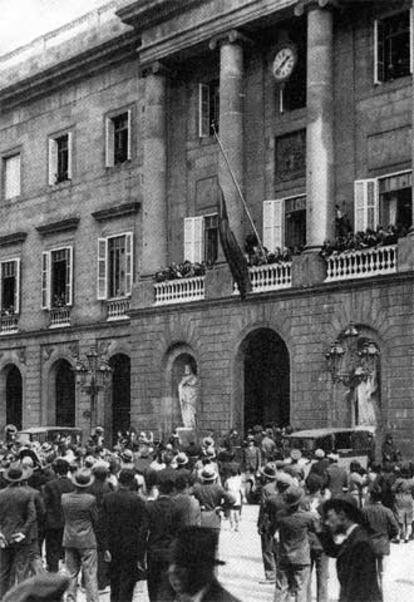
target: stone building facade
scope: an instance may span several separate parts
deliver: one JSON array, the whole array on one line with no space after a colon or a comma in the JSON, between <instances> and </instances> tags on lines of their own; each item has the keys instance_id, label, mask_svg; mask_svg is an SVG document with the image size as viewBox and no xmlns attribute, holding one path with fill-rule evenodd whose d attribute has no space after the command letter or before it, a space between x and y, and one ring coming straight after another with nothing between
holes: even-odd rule
<instances>
[{"instance_id":1,"label":"stone building facade","mask_svg":"<svg viewBox=\"0 0 414 602\"><path fill-rule=\"evenodd\" d=\"M44 42L37 59L26 60L22 52L3 58L0 122L3 184L1 210L0 261L4 262L3 278L20 269L20 311L4 311L0 343L3 413L15 403L19 370L24 424L39 424L68 418L87 429L89 422L89 399L73 384L72 415L59 391L71 377L60 368L95 345L115 367L112 388L100 393L94 419L117 431L128 419L134 427L165 432L182 421L177 389L187 363L199 377L197 420L201 431L211 427L217 432L267 423L308 427L365 423L354 388L332 381L325 352L354 325L362 342L373 341L379 353L369 398L379 432L394 431L405 453L410 455L414 422L413 240L409 234L386 246L321 258L319 251L325 240L334 238L339 216L347 215L355 231L393 224L406 232L412 222L412 5L407 1L359 3L307 0L187 0L143 0L112 4L77 23L77 28L58 34L71 40L57 44L58 33ZM250 268L253 291L241 302L217 241L217 184L224 192L232 228L242 248L251 228L211 126L213 122L256 227L270 251L283 246L306 248L289 261ZM154 283L154 272L185 259L210 263L204 276ZM277 83L274 73L291 55L294 68L289 80ZM13 177L21 154L19 195ZM13 78L19 60L19 79Z\"/></svg>"}]
</instances>

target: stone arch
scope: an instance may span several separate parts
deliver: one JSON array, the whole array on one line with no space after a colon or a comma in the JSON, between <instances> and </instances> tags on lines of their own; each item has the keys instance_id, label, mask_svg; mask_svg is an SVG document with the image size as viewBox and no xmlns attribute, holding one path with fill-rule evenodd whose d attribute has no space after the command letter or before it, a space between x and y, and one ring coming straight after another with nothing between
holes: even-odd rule
<instances>
[{"instance_id":1,"label":"stone arch","mask_svg":"<svg viewBox=\"0 0 414 602\"><path fill-rule=\"evenodd\" d=\"M47 420L48 425L67 426L75 426L76 422L76 399L77 395L76 391L75 376L72 363L66 358L62 357L55 360L51 366L49 371L48 386Z\"/></svg>"},{"instance_id":2,"label":"stone arch","mask_svg":"<svg viewBox=\"0 0 414 602\"><path fill-rule=\"evenodd\" d=\"M239 338L235 358L233 374L233 395L231 425L242 431L257 424L263 424L271 423L277 426L286 426L290 421L290 400L291 382L290 353L284 338L273 328L267 324L256 324L247 328Z\"/></svg>"},{"instance_id":3,"label":"stone arch","mask_svg":"<svg viewBox=\"0 0 414 602\"><path fill-rule=\"evenodd\" d=\"M7 363L2 369L0 375L0 389L3 409L2 413L5 418L1 421L5 424L13 424L20 430L23 425L23 376L21 371L15 363Z\"/></svg>"},{"instance_id":4,"label":"stone arch","mask_svg":"<svg viewBox=\"0 0 414 602\"><path fill-rule=\"evenodd\" d=\"M189 364L194 374L199 378L199 364L198 357L192 346L182 342L178 342L171 345L165 354L162 363L162 372L164 375L163 392L161 400L160 418L163 434L170 433L174 427L182 426L182 418L178 394L178 386L183 374L185 364ZM201 411L201 398L199 397L198 401L197 414L199 415Z\"/></svg>"}]
</instances>

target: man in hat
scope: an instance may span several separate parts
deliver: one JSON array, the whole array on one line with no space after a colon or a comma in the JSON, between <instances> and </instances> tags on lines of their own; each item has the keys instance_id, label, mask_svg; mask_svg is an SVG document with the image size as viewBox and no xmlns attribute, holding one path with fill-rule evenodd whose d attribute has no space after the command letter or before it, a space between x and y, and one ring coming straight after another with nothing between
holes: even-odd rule
<instances>
[{"instance_id":1,"label":"man in hat","mask_svg":"<svg viewBox=\"0 0 414 602\"><path fill-rule=\"evenodd\" d=\"M308 474L315 474L321 478L323 482L323 490L326 486L328 480L327 469L330 463L328 458L326 458L324 450L317 448L314 453L315 460L311 466Z\"/></svg>"},{"instance_id":2,"label":"man in hat","mask_svg":"<svg viewBox=\"0 0 414 602\"><path fill-rule=\"evenodd\" d=\"M338 579L340 584L339 602L382 602L382 597L379 587L376 569L376 559L367 532L360 526L361 520L361 514L357 507L356 500L351 496L346 494L340 497L332 498L323 504L323 519L329 531L320 535L325 551L329 555L337 558L336 566Z\"/></svg>"},{"instance_id":3,"label":"man in hat","mask_svg":"<svg viewBox=\"0 0 414 602\"><path fill-rule=\"evenodd\" d=\"M65 565L70 577L70 583L67 595L67 602L76 602L77 596L77 580L81 567L85 583L87 602L99 602L97 576L97 546L95 530L98 514L96 498L86 490L92 485L94 478L92 472L87 469L81 469L73 476L74 492L63 493L61 501L65 522L63 540L63 546L65 550Z\"/></svg>"},{"instance_id":4,"label":"man in hat","mask_svg":"<svg viewBox=\"0 0 414 602\"><path fill-rule=\"evenodd\" d=\"M261 538L261 545L262 557L265 575L265 581L262 583L275 583L276 575L276 549L273 535L270 531L270 522L269 517L266 511L267 502L271 496L276 494L276 466L272 463L267 463L261 470L262 478L264 483L262 488L257 526L259 534Z\"/></svg>"},{"instance_id":5,"label":"man in hat","mask_svg":"<svg viewBox=\"0 0 414 602\"><path fill-rule=\"evenodd\" d=\"M347 491L348 487L348 474L344 466L338 465L339 455L332 453L327 456L331 464L326 468L327 476L327 487L330 492L332 497L336 497L343 494Z\"/></svg>"},{"instance_id":6,"label":"man in hat","mask_svg":"<svg viewBox=\"0 0 414 602\"><path fill-rule=\"evenodd\" d=\"M61 501L62 494L70 492L74 490L74 486L71 480L68 476L69 470L69 464L64 458L58 457L53 463L53 469L55 474L55 478L46 483L43 490L43 495L46 511L46 558L48 571L56 573L59 569L59 561L63 556L63 549L62 545L64 525L64 519Z\"/></svg>"},{"instance_id":7,"label":"man in hat","mask_svg":"<svg viewBox=\"0 0 414 602\"><path fill-rule=\"evenodd\" d=\"M133 590L138 577L137 567L143 564L145 553L145 536L147 532L147 519L144 501L134 492L134 472L129 469L122 469L119 475L119 490L105 494L103 501L105 546L105 560L110 563L108 571L111 589L111 601L131 602L133 597Z\"/></svg>"},{"instance_id":8,"label":"man in hat","mask_svg":"<svg viewBox=\"0 0 414 602\"><path fill-rule=\"evenodd\" d=\"M0 491L0 600L4 596L11 585L11 579L19 582L24 580L30 557L31 547L30 536L36 521L36 513L33 494L22 485L29 475L29 471L18 464L13 464L4 472L4 477L8 484L6 488Z\"/></svg>"},{"instance_id":9,"label":"man in hat","mask_svg":"<svg viewBox=\"0 0 414 602\"><path fill-rule=\"evenodd\" d=\"M201 511L199 502L189 491L189 478L186 474L182 473L175 478L175 489L176 493L174 497L174 523L177 530L183 527L193 525L200 525L201 521Z\"/></svg>"},{"instance_id":10,"label":"man in hat","mask_svg":"<svg viewBox=\"0 0 414 602\"><path fill-rule=\"evenodd\" d=\"M216 566L224 563L216 559L216 555L218 544L218 539L215 531L204 527L185 527L179 532L176 539L172 545L170 555L170 563L168 571L170 582L177 596L176 600L180 602L184 600L202 602L240 602L220 585L215 575Z\"/></svg>"},{"instance_id":11,"label":"man in hat","mask_svg":"<svg viewBox=\"0 0 414 602\"><path fill-rule=\"evenodd\" d=\"M296 602L307 602L308 581L310 576L310 550L309 535L318 530L318 524L316 518L310 512L303 510L301 506L304 502L304 492L302 488L294 486L290 486L283 495L283 507L276 515L275 527L277 531L276 536L278 540L278 561L276 573L276 586L274 602L287 602L290 595L295 597Z\"/></svg>"},{"instance_id":12,"label":"man in hat","mask_svg":"<svg viewBox=\"0 0 414 602\"><path fill-rule=\"evenodd\" d=\"M201 482L194 485L193 492L194 497L199 501L201 509L201 526L205 526L210 528L215 529L219 532L221 525L221 521L220 510L229 507L233 506L236 501L231 494L224 489L223 486L217 483L218 476L217 472L212 466L206 465L200 474Z\"/></svg>"}]
</instances>

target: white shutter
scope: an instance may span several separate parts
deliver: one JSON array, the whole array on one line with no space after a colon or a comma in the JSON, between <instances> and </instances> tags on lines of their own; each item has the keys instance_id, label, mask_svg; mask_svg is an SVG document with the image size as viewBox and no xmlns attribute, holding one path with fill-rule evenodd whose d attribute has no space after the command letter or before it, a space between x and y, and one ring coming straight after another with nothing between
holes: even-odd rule
<instances>
[{"instance_id":1,"label":"white shutter","mask_svg":"<svg viewBox=\"0 0 414 602\"><path fill-rule=\"evenodd\" d=\"M68 135L68 169L67 176L69 180L71 180L73 176L73 134L72 132L68 132L67 137Z\"/></svg>"},{"instance_id":2,"label":"white shutter","mask_svg":"<svg viewBox=\"0 0 414 602\"><path fill-rule=\"evenodd\" d=\"M110 167L114 166L114 128L112 119L106 117L105 126L105 141L106 139L105 148L105 163L106 167Z\"/></svg>"},{"instance_id":3,"label":"white shutter","mask_svg":"<svg viewBox=\"0 0 414 602\"><path fill-rule=\"evenodd\" d=\"M98 238L98 249L97 272L97 300L105 300L107 297L107 238Z\"/></svg>"},{"instance_id":4,"label":"white shutter","mask_svg":"<svg viewBox=\"0 0 414 602\"><path fill-rule=\"evenodd\" d=\"M57 144L54 138L49 138L49 148L48 165L49 169L48 180L49 185L53 185L56 183L57 169Z\"/></svg>"},{"instance_id":5,"label":"white shutter","mask_svg":"<svg viewBox=\"0 0 414 602\"><path fill-rule=\"evenodd\" d=\"M66 261L66 271L65 294L65 304L69 306L73 306L73 247L68 247L65 249Z\"/></svg>"},{"instance_id":6,"label":"white shutter","mask_svg":"<svg viewBox=\"0 0 414 602\"><path fill-rule=\"evenodd\" d=\"M354 231L357 232L364 231L368 228L373 229L377 227L379 219L378 181L375 179L367 179L363 180L358 180L354 182Z\"/></svg>"},{"instance_id":7,"label":"white shutter","mask_svg":"<svg viewBox=\"0 0 414 602\"><path fill-rule=\"evenodd\" d=\"M125 236L125 250L126 248L125 257L125 294L130 296L132 292L133 274L133 234L128 232Z\"/></svg>"},{"instance_id":8,"label":"white shutter","mask_svg":"<svg viewBox=\"0 0 414 602\"><path fill-rule=\"evenodd\" d=\"M282 198L278 200L267 200L263 202L263 246L272 254L278 247L282 249L284 245L284 202Z\"/></svg>"},{"instance_id":9,"label":"white shutter","mask_svg":"<svg viewBox=\"0 0 414 602\"><path fill-rule=\"evenodd\" d=\"M127 147L127 159L131 161L132 155L132 112L130 108L127 112L128 113L128 117L127 124L128 128Z\"/></svg>"},{"instance_id":10,"label":"white shutter","mask_svg":"<svg viewBox=\"0 0 414 602\"><path fill-rule=\"evenodd\" d=\"M50 309L50 251L42 252L42 283L41 281L42 289L42 296L41 305L42 309Z\"/></svg>"},{"instance_id":11,"label":"white shutter","mask_svg":"<svg viewBox=\"0 0 414 602\"><path fill-rule=\"evenodd\" d=\"M20 294L21 272L21 262L20 258L16 258L18 259L15 259L15 293L14 298L15 296L14 302L15 314L19 314L20 312Z\"/></svg>"},{"instance_id":12,"label":"white shutter","mask_svg":"<svg viewBox=\"0 0 414 602\"><path fill-rule=\"evenodd\" d=\"M203 138L205 137L209 137L210 133L210 89L207 84L199 83L199 116L199 137Z\"/></svg>"},{"instance_id":13,"label":"white shutter","mask_svg":"<svg viewBox=\"0 0 414 602\"><path fill-rule=\"evenodd\" d=\"M4 160L5 178L5 187L4 191L5 195L5 199L13 198L20 195L21 189L21 154L17 154L10 157L8 157Z\"/></svg>"},{"instance_id":14,"label":"white shutter","mask_svg":"<svg viewBox=\"0 0 414 602\"><path fill-rule=\"evenodd\" d=\"M201 215L200 217L190 217L184 219L184 260L190 261L191 263L202 262L204 259L204 219Z\"/></svg>"}]
</instances>

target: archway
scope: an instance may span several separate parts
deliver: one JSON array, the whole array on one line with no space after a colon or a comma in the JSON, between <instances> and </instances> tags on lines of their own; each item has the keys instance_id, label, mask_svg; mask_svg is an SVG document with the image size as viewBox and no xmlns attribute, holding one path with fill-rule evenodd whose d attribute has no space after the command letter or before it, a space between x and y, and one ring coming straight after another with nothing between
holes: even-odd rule
<instances>
[{"instance_id":1,"label":"archway","mask_svg":"<svg viewBox=\"0 0 414 602\"><path fill-rule=\"evenodd\" d=\"M258 424L262 425L271 424L281 427L288 425L290 421L290 366L289 353L286 345L279 335L269 328L258 328L249 334L244 340L241 347L243 375L242 379L244 391L244 430Z\"/></svg>"},{"instance_id":2,"label":"archway","mask_svg":"<svg viewBox=\"0 0 414 602\"><path fill-rule=\"evenodd\" d=\"M76 403L75 376L71 364L66 360L60 359L55 366L55 422L56 426L75 426L76 414Z\"/></svg>"},{"instance_id":3,"label":"archway","mask_svg":"<svg viewBox=\"0 0 414 602\"><path fill-rule=\"evenodd\" d=\"M113 438L116 438L118 431L126 431L130 429L131 415L130 371L130 359L126 354L118 353L109 360L110 365L113 370L112 379L112 390L111 417Z\"/></svg>"},{"instance_id":4,"label":"archway","mask_svg":"<svg viewBox=\"0 0 414 602\"><path fill-rule=\"evenodd\" d=\"M6 375L5 373L6 381L5 385L6 403L6 424L14 424L18 429L22 429L22 397L23 393L22 378L20 371L14 364L6 367Z\"/></svg>"}]
</instances>

